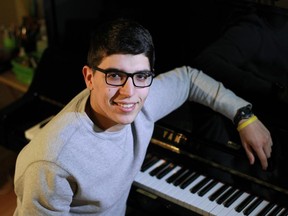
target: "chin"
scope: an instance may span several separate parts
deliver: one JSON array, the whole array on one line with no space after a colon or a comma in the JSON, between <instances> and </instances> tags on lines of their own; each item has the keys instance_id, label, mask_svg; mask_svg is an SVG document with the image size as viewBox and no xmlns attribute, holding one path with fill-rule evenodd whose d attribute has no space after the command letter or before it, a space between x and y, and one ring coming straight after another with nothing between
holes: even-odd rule
<instances>
[{"instance_id":1,"label":"chin","mask_svg":"<svg viewBox=\"0 0 288 216\"><path fill-rule=\"evenodd\" d=\"M120 121L119 123L123 125L125 125L133 123L134 120L128 120L130 121L126 120L128 121Z\"/></svg>"},{"instance_id":2,"label":"chin","mask_svg":"<svg viewBox=\"0 0 288 216\"><path fill-rule=\"evenodd\" d=\"M118 123L125 125L130 124L135 120L135 117L131 118L119 119Z\"/></svg>"}]
</instances>

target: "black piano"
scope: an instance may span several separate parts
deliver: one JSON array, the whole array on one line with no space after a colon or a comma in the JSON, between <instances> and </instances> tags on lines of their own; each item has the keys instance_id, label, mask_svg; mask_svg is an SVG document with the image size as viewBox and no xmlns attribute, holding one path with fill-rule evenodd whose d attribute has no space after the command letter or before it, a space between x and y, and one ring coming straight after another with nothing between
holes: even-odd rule
<instances>
[{"instance_id":1,"label":"black piano","mask_svg":"<svg viewBox=\"0 0 288 216\"><path fill-rule=\"evenodd\" d=\"M200 138L195 138L193 126L189 125L185 111L194 109L195 104L187 103L176 111L160 121L156 125L152 139L141 171L135 180L129 200L130 205L140 208L149 215L156 215L161 213L165 215L257 215L288 215L288 183L286 175L288 170L285 155L287 151L287 130L280 129L273 131L274 141L273 154L269 161L269 166L267 171L262 170L258 160L253 166L249 164L239 140L235 142L236 138L222 142L213 141Z\"/></svg>"},{"instance_id":2,"label":"black piano","mask_svg":"<svg viewBox=\"0 0 288 216\"><path fill-rule=\"evenodd\" d=\"M273 154L269 162L268 171L263 171L258 160L250 166L233 124L222 116L200 105L188 102L177 110L156 123L155 130L142 167L133 184L129 198L127 216L156 215L178 216L195 215L266 215L288 215L288 168L287 164L288 140L288 130L285 124L285 116L280 123L278 115L276 124L273 115L261 115L261 119L266 123L272 133L273 141ZM99 1L90 0L85 2L66 0L45 0L44 5L48 34L49 46L45 51L40 61L28 92L21 98L0 111L0 144L17 152L21 150L29 141L25 135L25 131L60 111L65 104L75 95L85 87L81 71L86 61L86 54L88 45L89 31L103 20L119 16L131 17L140 21L151 31L156 47L156 73L184 64L190 64L192 59L204 48L220 35L223 27L231 17L242 13L248 5L257 7L260 1L236 0L221 0L181 1L165 4L161 10L155 7L153 2L147 1L140 6L136 1L117 1L113 0ZM273 4L266 7L274 9Z\"/></svg>"}]
</instances>

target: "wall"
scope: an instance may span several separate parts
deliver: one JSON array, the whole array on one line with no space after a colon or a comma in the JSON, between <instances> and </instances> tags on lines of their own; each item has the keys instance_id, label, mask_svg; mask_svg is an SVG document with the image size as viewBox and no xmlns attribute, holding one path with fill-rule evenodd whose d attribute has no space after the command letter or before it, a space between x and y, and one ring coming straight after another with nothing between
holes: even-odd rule
<instances>
[{"instance_id":1,"label":"wall","mask_svg":"<svg viewBox=\"0 0 288 216\"><path fill-rule=\"evenodd\" d=\"M279 0L276 2L276 6L286 8L288 8L288 0Z\"/></svg>"},{"instance_id":2,"label":"wall","mask_svg":"<svg viewBox=\"0 0 288 216\"><path fill-rule=\"evenodd\" d=\"M4 25L7 26L12 24L19 25L20 25L22 21L22 17L30 15L34 15L37 13L40 18L42 18L43 14L42 10L43 0L1 0L0 3L0 26ZM35 4L38 7L34 9Z\"/></svg>"},{"instance_id":3,"label":"wall","mask_svg":"<svg viewBox=\"0 0 288 216\"><path fill-rule=\"evenodd\" d=\"M0 26L5 25L5 26L13 24L17 25L21 23L22 19L23 16L27 16L29 12L29 5L27 0L1 0L0 3Z\"/></svg>"}]
</instances>

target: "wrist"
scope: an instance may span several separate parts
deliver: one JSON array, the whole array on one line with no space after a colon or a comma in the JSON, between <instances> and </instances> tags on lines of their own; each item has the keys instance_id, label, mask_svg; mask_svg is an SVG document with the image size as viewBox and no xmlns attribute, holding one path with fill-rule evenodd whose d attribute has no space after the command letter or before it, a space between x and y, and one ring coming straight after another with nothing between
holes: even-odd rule
<instances>
[{"instance_id":1,"label":"wrist","mask_svg":"<svg viewBox=\"0 0 288 216\"><path fill-rule=\"evenodd\" d=\"M244 119L248 119L252 117L254 115L252 111L252 105L250 104L246 106L238 109L234 117L233 121L236 127L237 126L238 126L240 121Z\"/></svg>"},{"instance_id":2,"label":"wrist","mask_svg":"<svg viewBox=\"0 0 288 216\"><path fill-rule=\"evenodd\" d=\"M245 120L242 120L240 121L238 126L237 129L239 131L241 130L252 123L258 119L255 115L252 115L251 117Z\"/></svg>"}]
</instances>

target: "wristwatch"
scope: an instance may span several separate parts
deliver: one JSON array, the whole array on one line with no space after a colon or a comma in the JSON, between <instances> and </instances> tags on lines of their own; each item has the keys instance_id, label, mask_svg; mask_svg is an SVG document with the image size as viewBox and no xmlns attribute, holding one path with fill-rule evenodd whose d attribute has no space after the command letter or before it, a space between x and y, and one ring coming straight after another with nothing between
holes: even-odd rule
<instances>
[{"instance_id":1,"label":"wristwatch","mask_svg":"<svg viewBox=\"0 0 288 216\"><path fill-rule=\"evenodd\" d=\"M247 119L253 116L254 115L252 111L252 105L250 104L246 106L238 109L233 121L236 126L238 126L239 122L243 119Z\"/></svg>"}]
</instances>

